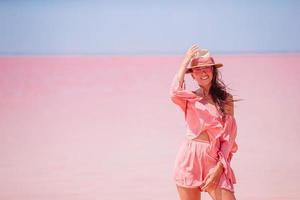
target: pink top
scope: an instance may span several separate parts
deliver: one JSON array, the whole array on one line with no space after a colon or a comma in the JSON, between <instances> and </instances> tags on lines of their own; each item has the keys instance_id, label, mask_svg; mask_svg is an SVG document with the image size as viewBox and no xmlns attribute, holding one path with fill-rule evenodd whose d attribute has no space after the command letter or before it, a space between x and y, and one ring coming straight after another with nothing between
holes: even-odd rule
<instances>
[{"instance_id":1,"label":"pink top","mask_svg":"<svg viewBox=\"0 0 300 200\"><path fill-rule=\"evenodd\" d=\"M206 130L209 136L211 147L210 145L211 151L215 154L214 156L219 158L222 163L224 167L224 172L227 178L231 180L232 183L236 183L236 179L233 171L230 166L230 162L233 154L239 149L235 141L237 133L237 129L235 117L231 115L225 115L225 120L223 122L221 113L217 110L215 106L210 104L204 104L205 100L202 96L198 96L193 92L185 89L184 79L180 84L176 73L171 84L170 93L170 97L172 101L180 107L185 114L186 131L186 137L190 139L196 138L202 131Z\"/></svg>"}]
</instances>

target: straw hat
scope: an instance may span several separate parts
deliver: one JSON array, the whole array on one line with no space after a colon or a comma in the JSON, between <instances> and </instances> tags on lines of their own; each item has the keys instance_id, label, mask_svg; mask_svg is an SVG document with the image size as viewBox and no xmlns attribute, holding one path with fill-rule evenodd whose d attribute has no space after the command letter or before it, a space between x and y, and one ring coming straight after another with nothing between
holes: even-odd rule
<instances>
[{"instance_id":1,"label":"straw hat","mask_svg":"<svg viewBox=\"0 0 300 200\"><path fill-rule=\"evenodd\" d=\"M219 63L215 63L213 57L211 57L209 51L206 49L201 49L192 59L190 63L190 66L187 67L186 73L191 73L193 68L201 67L206 66L214 66L218 68L223 66L223 64Z\"/></svg>"}]
</instances>

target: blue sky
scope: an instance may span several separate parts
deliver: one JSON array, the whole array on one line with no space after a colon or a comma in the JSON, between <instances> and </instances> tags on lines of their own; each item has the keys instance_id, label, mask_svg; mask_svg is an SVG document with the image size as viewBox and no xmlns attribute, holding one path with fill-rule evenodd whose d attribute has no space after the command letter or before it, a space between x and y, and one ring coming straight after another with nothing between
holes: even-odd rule
<instances>
[{"instance_id":1,"label":"blue sky","mask_svg":"<svg viewBox=\"0 0 300 200\"><path fill-rule=\"evenodd\" d=\"M67 55L71 54L88 55L92 54L114 55L118 54L133 55L153 54L157 55L174 54L180 54L194 42L217 53L280 52L300 52L300 22L300 1L266 1L262 0L247 1L243 0L237 1L218 1L214 0L206 1L187 1L183 2L169 1L70 1L63 0L43 1L12 1L0 1L0 55L37 55L60 54Z\"/></svg>"}]
</instances>

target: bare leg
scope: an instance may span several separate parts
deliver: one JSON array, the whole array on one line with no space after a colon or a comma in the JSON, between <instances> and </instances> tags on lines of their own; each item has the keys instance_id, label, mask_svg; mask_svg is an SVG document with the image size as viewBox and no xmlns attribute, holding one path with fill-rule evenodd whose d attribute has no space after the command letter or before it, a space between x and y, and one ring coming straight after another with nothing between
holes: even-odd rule
<instances>
[{"instance_id":1,"label":"bare leg","mask_svg":"<svg viewBox=\"0 0 300 200\"><path fill-rule=\"evenodd\" d=\"M236 200L234 193L230 191L223 188L222 188L219 187L214 190L208 191L209 194L213 200Z\"/></svg>"},{"instance_id":2,"label":"bare leg","mask_svg":"<svg viewBox=\"0 0 300 200\"><path fill-rule=\"evenodd\" d=\"M176 184L177 188L179 194L180 200L201 200L200 189L198 188L187 188L181 187L177 185Z\"/></svg>"}]
</instances>

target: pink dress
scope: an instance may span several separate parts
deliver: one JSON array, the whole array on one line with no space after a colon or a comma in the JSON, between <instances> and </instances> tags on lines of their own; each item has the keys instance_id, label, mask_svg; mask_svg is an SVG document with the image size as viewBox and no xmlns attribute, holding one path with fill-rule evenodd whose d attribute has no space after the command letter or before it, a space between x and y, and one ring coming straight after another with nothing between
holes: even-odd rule
<instances>
[{"instance_id":1,"label":"pink dress","mask_svg":"<svg viewBox=\"0 0 300 200\"><path fill-rule=\"evenodd\" d=\"M203 103L203 97L197 95L190 91L185 89L184 82L180 83L176 73L175 75L170 88L170 97L172 101L181 108L185 115L186 129L186 138L181 145L177 154L174 167L174 179L177 185L190 188L200 188L204 185L204 180L208 173L217 163L220 160L225 168L221 176L218 186L231 191L234 192L234 185L236 182L235 175L230 165L230 162L234 153L239 149L235 141L237 133L237 128L235 118L231 115L225 115L225 119L223 123L221 114L217 110L215 106L211 107ZM198 136L205 129L208 133L210 142L199 142L192 140Z\"/></svg>"}]
</instances>

